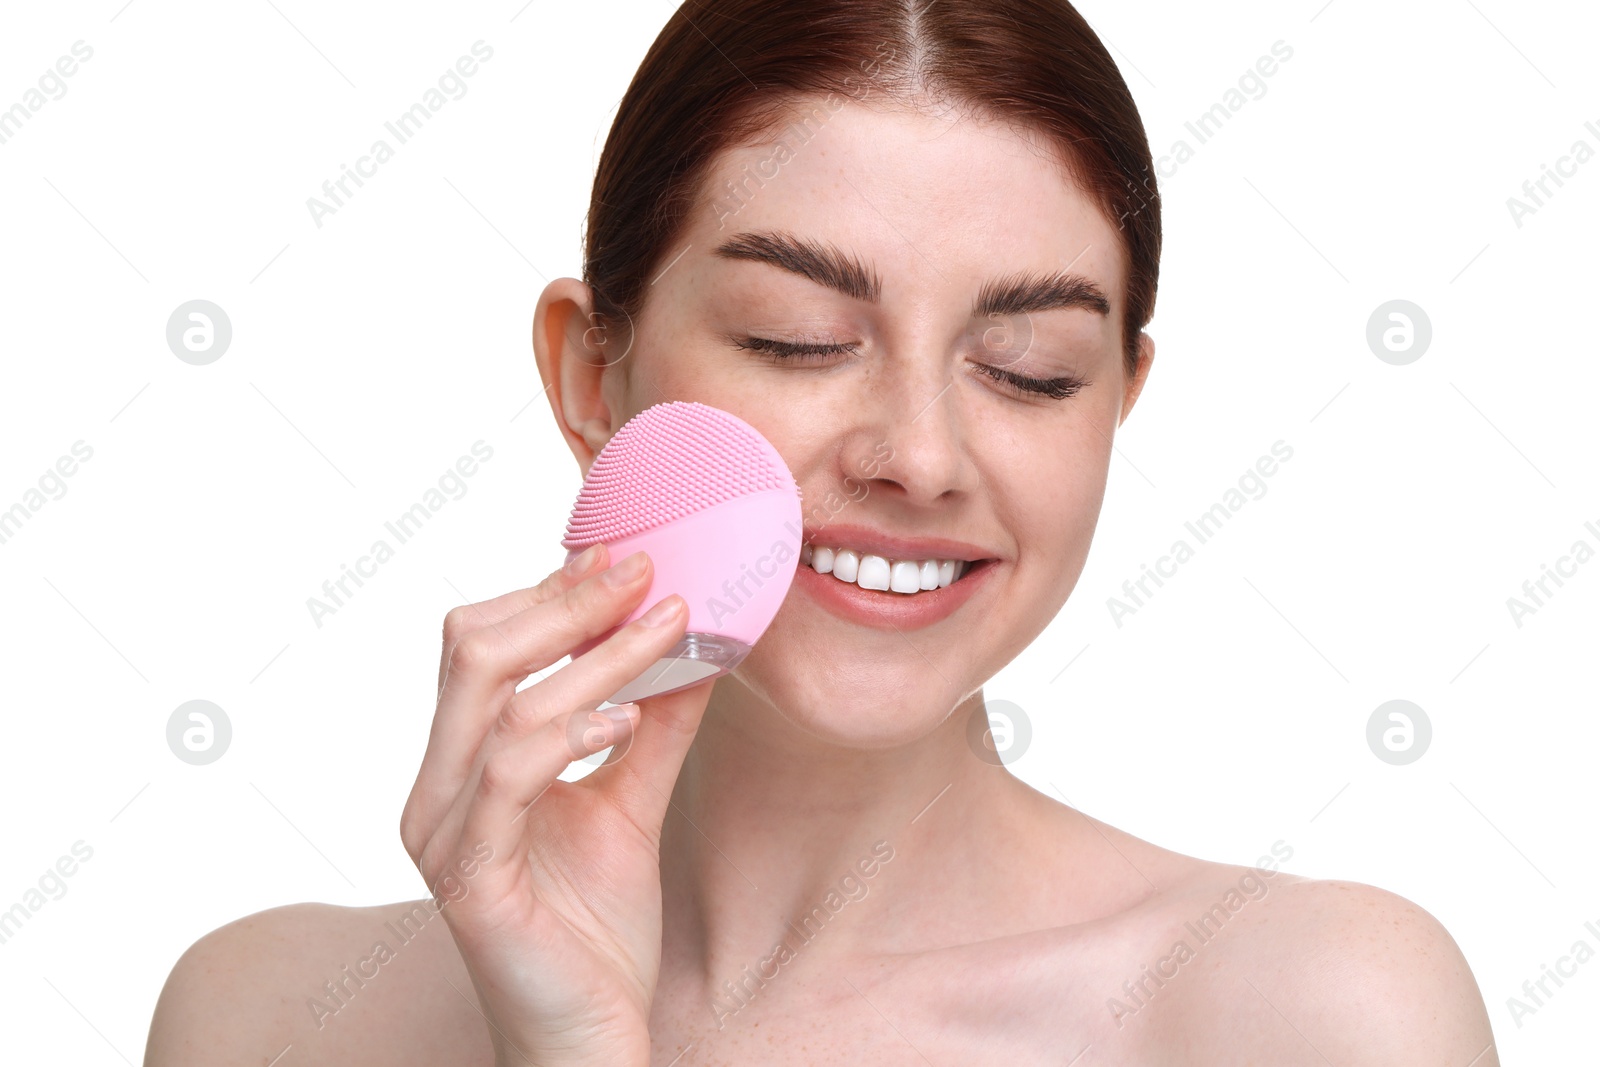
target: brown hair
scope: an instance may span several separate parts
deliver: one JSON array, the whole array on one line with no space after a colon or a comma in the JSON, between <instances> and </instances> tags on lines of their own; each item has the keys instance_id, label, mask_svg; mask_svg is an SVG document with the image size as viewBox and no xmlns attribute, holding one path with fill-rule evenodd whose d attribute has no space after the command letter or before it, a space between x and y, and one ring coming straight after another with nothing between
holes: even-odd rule
<instances>
[{"instance_id":1,"label":"brown hair","mask_svg":"<svg viewBox=\"0 0 1600 1067\"><path fill-rule=\"evenodd\" d=\"M1161 240L1160 203L1144 128L1127 85L1098 37L1067 0L684 0L652 44L621 101L598 163L585 234L583 278L595 293L595 309L607 323L631 326L688 213L696 208L716 153L751 141L778 125L799 96L841 94L856 99L873 90L907 104L934 96L1043 134L1078 186L1117 228L1128 266L1123 332L1125 361L1130 375L1138 364L1138 335L1153 315Z\"/></svg>"}]
</instances>

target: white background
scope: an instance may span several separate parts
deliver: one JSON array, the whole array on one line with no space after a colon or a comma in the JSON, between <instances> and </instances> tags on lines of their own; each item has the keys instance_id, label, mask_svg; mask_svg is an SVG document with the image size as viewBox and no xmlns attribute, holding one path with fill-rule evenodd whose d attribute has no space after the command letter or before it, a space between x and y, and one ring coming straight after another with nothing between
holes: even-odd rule
<instances>
[{"instance_id":1,"label":"white background","mask_svg":"<svg viewBox=\"0 0 1600 1067\"><path fill-rule=\"evenodd\" d=\"M0 108L11 106L80 39L94 54L1 150L0 511L16 503L80 439L94 454L0 551L6 676L0 910L11 907L80 839L94 854L0 951L5 1059L111 1065L140 1059L155 998L174 960L198 936L244 914L299 900L368 905L426 894L396 831L431 721L441 617L452 606L530 584L552 569L580 473L551 422L528 343L532 309L545 280L580 273L580 234L595 162L619 97L672 7L640 2L338 5L107 0L81 5L9 5L0 37ZM1518 227L1505 202L1581 138L1600 150L1594 5L1453 0L1126 4L1092 0L1081 8L1118 57L1158 156L1183 137L1196 155L1166 180L1155 373L1120 434L1101 522L1081 583L1052 626L985 690L1026 710L1034 738L1013 771L1115 825L1189 855L1252 864L1279 839L1294 849L1285 871L1375 883L1420 903L1451 930L1476 972L1505 1063L1592 1062L1600 961L1588 963L1519 1028L1505 1001L1600 923L1594 801L1598 561L1589 562L1518 628L1505 602L1600 524L1594 295L1600 160L1591 161ZM305 204L481 38L495 53L411 142L318 229ZM1294 458L1139 611L1116 626L1105 604L1281 438ZM319 629L305 606L480 439L494 449L466 488ZM179 362L165 344L168 315L192 298L217 302L232 320L231 348L208 367ZM1369 315L1391 298L1418 303L1433 323L1430 349L1405 367L1379 361L1364 339ZM167 718L192 698L220 704L234 735L218 763L190 767L167 749ZM1365 724L1380 702L1414 700L1434 728L1423 758L1393 767L1368 750ZM1281 39L1294 54L1207 144L1184 130Z\"/></svg>"}]
</instances>

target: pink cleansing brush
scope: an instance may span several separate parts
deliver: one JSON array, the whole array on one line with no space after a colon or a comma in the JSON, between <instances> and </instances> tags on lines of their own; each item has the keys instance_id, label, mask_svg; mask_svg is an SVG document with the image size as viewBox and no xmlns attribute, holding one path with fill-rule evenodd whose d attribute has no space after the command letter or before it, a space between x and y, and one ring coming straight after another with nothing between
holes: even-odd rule
<instances>
[{"instance_id":1,"label":"pink cleansing brush","mask_svg":"<svg viewBox=\"0 0 1600 1067\"><path fill-rule=\"evenodd\" d=\"M587 652L671 593L680 593L690 608L686 634L664 657L608 698L616 704L679 690L729 672L742 661L777 614L795 575L803 536L799 488L781 456L758 431L729 412L693 401L656 404L625 422L598 453L579 492L562 542L569 560L594 543L605 542L612 564L642 549L654 564L653 582L639 606L616 627L572 650L573 659Z\"/></svg>"}]
</instances>

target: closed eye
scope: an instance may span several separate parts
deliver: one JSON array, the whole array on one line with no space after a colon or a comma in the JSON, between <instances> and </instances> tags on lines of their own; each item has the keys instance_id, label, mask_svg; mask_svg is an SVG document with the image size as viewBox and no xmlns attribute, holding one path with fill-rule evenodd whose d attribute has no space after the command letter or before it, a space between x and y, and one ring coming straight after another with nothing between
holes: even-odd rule
<instances>
[{"instance_id":1,"label":"closed eye","mask_svg":"<svg viewBox=\"0 0 1600 1067\"><path fill-rule=\"evenodd\" d=\"M787 342L769 338L745 336L731 339L735 348L761 352L778 361L801 361L831 355L853 352L860 346L854 343ZM1075 376L1047 378L1031 377L984 364L975 364L976 370L1024 395L1064 399L1075 395L1090 383Z\"/></svg>"},{"instance_id":2,"label":"closed eye","mask_svg":"<svg viewBox=\"0 0 1600 1067\"><path fill-rule=\"evenodd\" d=\"M734 347L765 352L780 359L802 358L811 356L837 354L853 351L859 346L854 343L845 344L835 343L793 343L758 337L743 337L734 339Z\"/></svg>"},{"instance_id":3,"label":"closed eye","mask_svg":"<svg viewBox=\"0 0 1600 1067\"><path fill-rule=\"evenodd\" d=\"M1073 396L1090 383L1074 376L1050 378L1039 378L1021 375L984 364L977 364L978 371L1028 393L1043 395L1056 399L1061 399Z\"/></svg>"}]
</instances>

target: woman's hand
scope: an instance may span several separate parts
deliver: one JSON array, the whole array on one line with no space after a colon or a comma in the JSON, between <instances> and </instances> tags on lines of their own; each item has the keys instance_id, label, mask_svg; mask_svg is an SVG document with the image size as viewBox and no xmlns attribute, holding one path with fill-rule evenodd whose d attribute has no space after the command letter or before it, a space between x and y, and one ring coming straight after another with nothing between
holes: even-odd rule
<instances>
[{"instance_id":1,"label":"woman's hand","mask_svg":"<svg viewBox=\"0 0 1600 1067\"><path fill-rule=\"evenodd\" d=\"M500 1065L648 1067L650 1051L648 1022L660 966L662 911L658 846L671 791L712 690L711 682L628 706L620 725L593 709L668 651L686 630L688 609L677 593L606 641L519 693L520 682L621 621L639 604L650 584L651 565L642 551L591 577L607 558L603 544L573 573L558 570L534 587L452 610L445 618L439 700L426 753L401 819L401 839L438 900L477 991ZM563 768L614 743L611 760L577 782L557 780Z\"/></svg>"}]
</instances>

